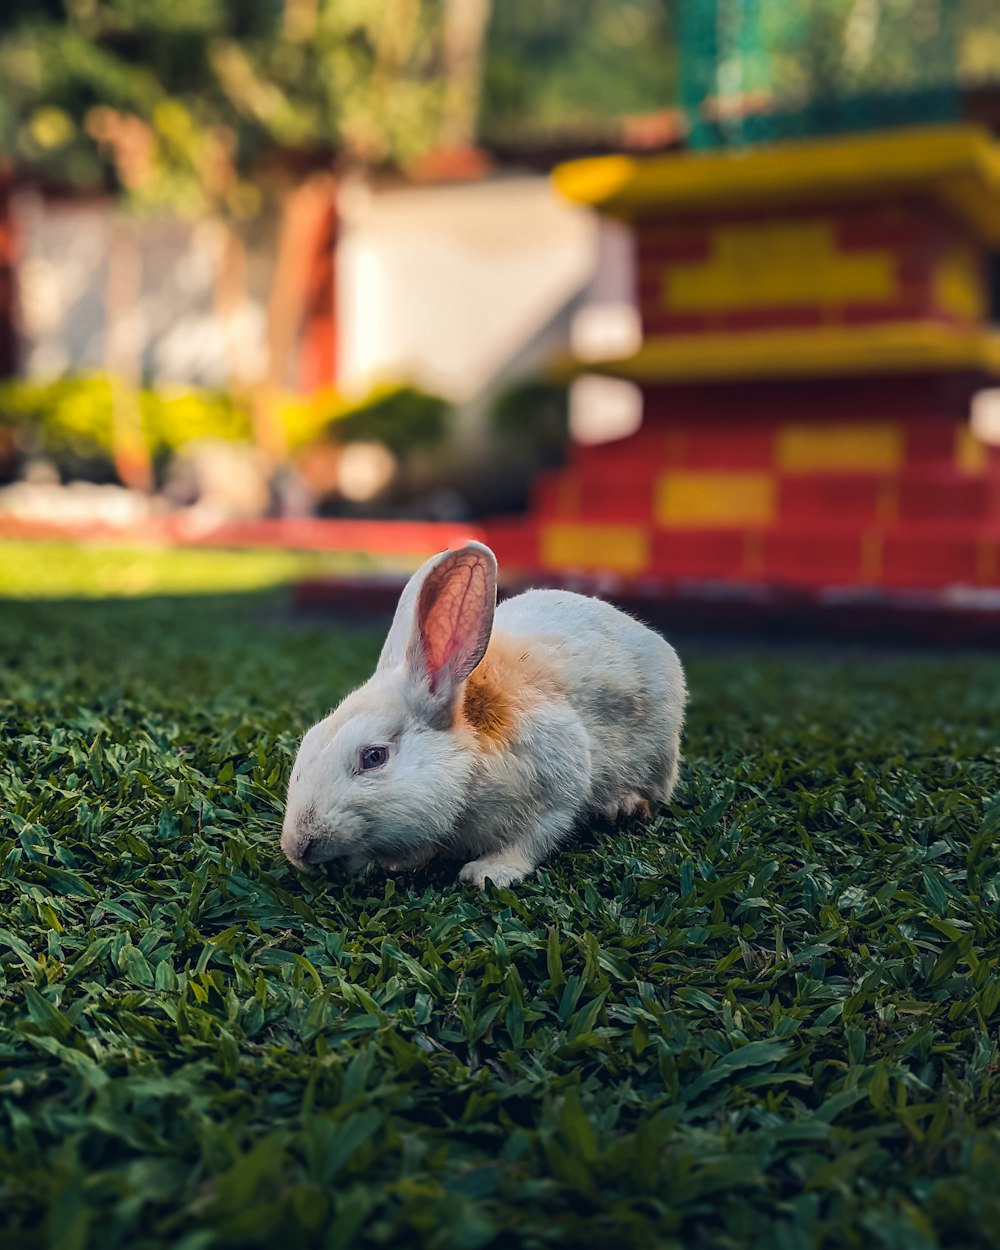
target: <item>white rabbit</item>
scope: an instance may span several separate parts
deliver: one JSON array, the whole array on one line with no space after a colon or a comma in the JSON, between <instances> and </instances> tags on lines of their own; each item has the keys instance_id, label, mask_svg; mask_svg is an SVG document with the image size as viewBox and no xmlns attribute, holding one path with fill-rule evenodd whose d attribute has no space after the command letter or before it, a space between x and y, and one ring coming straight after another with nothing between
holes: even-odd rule
<instances>
[{"instance_id":1,"label":"white rabbit","mask_svg":"<svg viewBox=\"0 0 1000 1250\"><path fill-rule=\"evenodd\" d=\"M605 602L566 591L531 589L496 606L496 558L487 546L471 544L430 558L410 580L401 597L374 675L304 736L291 774L281 844L288 858L301 869L336 859L353 872L374 861L391 870L416 868L441 850L469 856L459 878L482 887L488 876L500 887L520 881L587 816L618 820L670 799L676 780L686 691L677 653L662 637Z\"/></svg>"}]
</instances>

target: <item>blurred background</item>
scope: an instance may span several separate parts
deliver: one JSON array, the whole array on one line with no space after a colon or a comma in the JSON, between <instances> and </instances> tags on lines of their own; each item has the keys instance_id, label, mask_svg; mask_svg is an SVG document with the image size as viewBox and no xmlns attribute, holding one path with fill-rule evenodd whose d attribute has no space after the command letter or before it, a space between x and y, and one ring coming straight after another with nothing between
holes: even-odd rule
<instances>
[{"instance_id":1,"label":"blurred background","mask_svg":"<svg viewBox=\"0 0 1000 1250\"><path fill-rule=\"evenodd\" d=\"M551 577L610 574L669 586L727 584L1000 592L1000 356L992 328L1000 316L1000 155L1000 8L994 0L302 0L6 0L0 19L0 519L10 587L24 588L27 542L41 539L357 552L404 565L466 533L486 536L508 568Z\"/></svg>"}]
</instances>

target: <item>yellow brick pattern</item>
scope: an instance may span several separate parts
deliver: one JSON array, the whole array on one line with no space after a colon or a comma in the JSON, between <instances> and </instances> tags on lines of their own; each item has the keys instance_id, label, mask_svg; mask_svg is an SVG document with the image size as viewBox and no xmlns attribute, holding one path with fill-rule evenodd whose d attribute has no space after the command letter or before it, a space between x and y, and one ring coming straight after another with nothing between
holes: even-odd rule
<instances>
[{"instance_id":1,"label":"yellow brick pattern","mask_svg":"<svg viewBox=\"0 0 1000 1250\"><path fill-rule=\"evenodd\" d=\"M540 551L543 568L563 570L610 570L628 575L640 573L649 563L649 540L646 532L641 526L557 524L543 525L540 532Z\"/></svg>"},{"instance_id":2,"label":"yellow brick pattern","mask_svg":"<svg viewBox=\"0 0 1000 1250\"><path fill-rule=\"evenodd\" d=\"M955 466L960 472L970 474L980 473L986 470L988 466L988 457L986 445L976 437L970 426L963 426L957 431L955 445Z\"/></svg>"},{"instance_id":3,"label":"yellow brick pattern","mask_svg":"<svg viewBox=\"0 0 1000 1250\"><path fill-rule=\"evenodd\" d=\"M852 472L897 471L902 467L905 452L904 431L898 423L851 423L790 425L780 428L777 439L776 466L780 471L793 473L831 471Z\"/></svg>"},{"instance_id":4,"label":"yellow brick pattern","mask_svg":"<svg viewBox=\"0 0 1000 1250\"><path fill-rule=\"evenodd\" d=\"M704 313L800 306L838 307L846 303L885 303L896 294L896 261L887 250L844 252L837 248L834 222L822 221L782 221L720 227L712 231L710 260L672 266L664 277L663 296L666 307L675 313Z\"/></svg>"},{"instance_id":5,"label":"yellow brick pattern","mask_svg":"<svg viewBox=\"0 0 1000 1250\"><path fill-rule=\"evenodd\" d=\"M985 267L980 257L971 246L955 244L946 253L936 267L934 275L934 293L937 304L943 309L964 320L979 321L987 316L987 301L984 277Z\"/></svg>"},{"instance_id":6,"label":"yellow brick pattern","mask_svg":"<svg viewBox=\"0 0 1000 1250\"><path fill-rule=\"evenodd\" d=\"M776 519L776 483L772 473L758 472L687 471L668 472L658 480L655 497L655 519L661 527L677 527L726 526L748 524L767 524Z\"/></svg>"}]
</instances>

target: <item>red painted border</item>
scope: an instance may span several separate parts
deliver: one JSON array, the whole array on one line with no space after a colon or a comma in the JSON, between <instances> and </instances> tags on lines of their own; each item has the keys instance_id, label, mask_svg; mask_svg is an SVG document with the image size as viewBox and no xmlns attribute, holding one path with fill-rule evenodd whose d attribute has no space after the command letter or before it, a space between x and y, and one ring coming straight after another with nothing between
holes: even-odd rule
<instances>
[{"instance_id":1,"label":"red painted border","mask_svg":"<svg viewBox=\"0 0 1000 1250\"><path fill-rule=\"evenodd\" d=\"M69 525L0 515L0 538L30 540L34 539L113 543L121 545L147 543L207 547L278 547L300 550L365 552L380 555L426 556L450 547L485 538L481 527L469 523L350 520L305 518L232 521L212 521L192 516L178 515L148 519L128 527L103 525Z\"/></svg>"}]
</instances>

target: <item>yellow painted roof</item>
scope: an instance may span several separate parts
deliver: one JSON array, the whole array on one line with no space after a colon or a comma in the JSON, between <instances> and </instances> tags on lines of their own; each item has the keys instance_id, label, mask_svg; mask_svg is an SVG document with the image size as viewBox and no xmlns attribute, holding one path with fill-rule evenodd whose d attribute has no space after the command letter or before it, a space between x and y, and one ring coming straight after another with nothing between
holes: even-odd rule
<instances>
[{"instance_id":1,"label":"yellow painted roof","mask_svg":"<svg viewBox=\"0 0 1000 1250\"><path fill-rule=\"evenodd\" d=\"M991 242L1000 242L1000 146L983 127L967 126L920 127L776 145L763 148L706 153L679 153L639 159L621 155L572 161L556 168L553 175L556 186L565 197L628 218L660 209L663 215L726 209L865 199L885 194L921 190L950 205Z\"/></svg>"},{"instance_id":2,"label":"yellow painted roof","mask_svg":"<svg viewBox=\"0 0 1000 1250\"><path fill-rule=\"evenodd\" d=\"M706 382L760 378L818 377L867 374L966 371L1000 375L1000 334L927 323L889 323L874 325L674 336L648 340L635 355L622 359L586 362L567 359L553 366L553 373L564 378L591 371L645 382Z\"/></svg>"}]
</instances>

